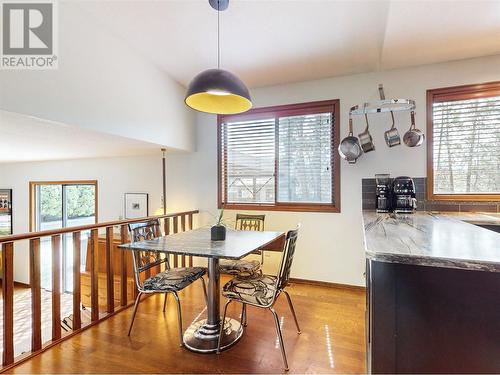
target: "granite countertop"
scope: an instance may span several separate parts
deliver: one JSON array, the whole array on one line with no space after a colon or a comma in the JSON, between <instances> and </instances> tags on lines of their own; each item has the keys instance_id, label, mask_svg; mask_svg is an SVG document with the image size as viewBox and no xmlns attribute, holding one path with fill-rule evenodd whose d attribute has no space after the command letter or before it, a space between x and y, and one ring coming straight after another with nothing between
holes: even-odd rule
<instances>
[{"instance_id":1,"label":"granite countertop","mask_svg":"<svg viewBox=\"0 0 500 375\"><path fill-rule=\"evenodd\" d=\"M500 234L470 223L488 225L500 225L500 214L464 213L442 213L417 211L413 214L376 213L375 211L363 211L366 254L367 258L378 261L396 263L443 267L496 272L500 272Z\"/></svg>"},{"instance_id":2,"label":"granite countertop","mask_svg":"<svg viewBox=\"0 0 500 375\"><path fill-rule=\"evenodd\" d=\"M452 218L469 223L473 224L482 225L500 225L500 213L492 213L460 212L445 212L441 213L437 212L432 213Z\"/></svg>"}]
</instances>

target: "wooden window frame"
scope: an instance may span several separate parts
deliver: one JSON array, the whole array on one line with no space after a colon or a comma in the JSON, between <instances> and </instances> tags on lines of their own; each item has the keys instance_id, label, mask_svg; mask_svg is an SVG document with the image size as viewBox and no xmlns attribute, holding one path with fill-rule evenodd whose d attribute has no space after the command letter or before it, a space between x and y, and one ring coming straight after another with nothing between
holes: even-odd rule
<instances>
[{"instance_id":1,"label":"wooden window frame","mask_svg":"<svg viewBox=\"0 0 500 375\"><path fill-rule=\"evenodd\" d=\"M35 206L36 202L35 197L35 189L37 185L93 185L95 188L95 223L98 223L98 180L71 180L69 181L30 181L29 184L29 230L30 232L34 231L35 225Z\"/></svg>"},{"instance_id":2,"label":"wooden window frame","mask_svg":"<svg viewBox=\"0 0 500 375\"><path fill-rule=\"evenodd\" d=\"M255 108L242 114L230 115L218 115L217 120L217 128L218 198L218 207L228 209L276 211L317 212L326 212L341 213L341 208L340 157L337 151L340 140L340 99L329 100ZM222 197L223 191L227 194L227 190L222 188L222 173L227 172L222 170L222 150L221 139L222 123L230 121L242 121L246 120L264 118L271 116L278 117L322 113L331 112L333 117L332 122L331 157L332 165L332 203L328 204L322 203L284 203L276 202L271 204L261 203L227 203L227 197ZM276 192L278 184L278 158L275 154L275 165L274 169L275 177L275 190ZM275 200L277 197L275 193Z\"/></svg>"},{"instance_id":3,"label":"wooden window frame","mask_svg":"<svg viewBox=\"0 0 500 375\"><path fill-rule=\"evenodd\" d=\"M433 153L433 103L451 100L462 100L487 97L496 96L500 96L500 81L486 83L466 85L433 89L427 90L427 160L427 199L430 201L491 201L500 200L500 194L476 194L434 194Z\"/></svg>"}]
</instances>

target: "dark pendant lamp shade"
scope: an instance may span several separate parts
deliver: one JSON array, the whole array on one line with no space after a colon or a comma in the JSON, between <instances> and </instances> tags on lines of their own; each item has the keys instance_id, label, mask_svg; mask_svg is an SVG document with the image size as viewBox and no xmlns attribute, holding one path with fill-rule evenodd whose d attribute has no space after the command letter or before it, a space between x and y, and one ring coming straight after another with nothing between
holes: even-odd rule
<instances>
[{"instance_id":1,"label":"dark pendant lamp shade","mask_svg":"<svg viewBox=\"0 0 500 375\"><path fill-rule=\"evenodd\" d=\"M232 114L244 112L253 107L248 89L242 81L235 75L225 70L219 69L208 69L198 74L189 84L185 100L185 103L190 107L198 111L217 114Z\"/></svg>"}]
</instances>

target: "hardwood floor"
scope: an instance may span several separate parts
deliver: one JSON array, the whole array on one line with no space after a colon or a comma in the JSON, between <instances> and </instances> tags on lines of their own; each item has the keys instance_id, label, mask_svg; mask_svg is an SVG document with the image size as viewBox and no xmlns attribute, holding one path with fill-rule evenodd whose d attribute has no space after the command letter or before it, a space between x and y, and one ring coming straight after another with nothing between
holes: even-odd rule
<instances>
[{"instance_id":1,"label":"hardwood floor","mask_svg":"<svg viewBox=\"0 0 500 375\"><path fill-rule=\"evenodd\" d=\"M15 357L31 350L31 291L29 287L21 286L16 285L14 289L14 333L14 351ZM41 297L42 313L41 317L42 335L43 342L50 340L52 336L51 306L51 292L41 288ZM61 314L62 318L68 317L72 312L72 294L61 293ZM3 332L3 297L0 290L0 332ZM0 335L0 351L3 351L3 335ZM69 328L61 324L63 330Z\"/></svg>"},{"instance_id":2,"label":"hardwood floor","mask_svg":"<svg viewBox=\"0 0 500 375\"><path fill-rule=\"evenodd\" d=\"M58 345L10 370L13 373L282 373L282 362L272 315L269 311L248 307L248 326L242 339L233 347L219 355L196 354L179 347L175 303L171 295L166 312L162 312L163 297L158 295L145 299L140 305L131 337L126 336L132 308L111 318ZM288 289L293 299L302 331L302 335L297 335L292 316L283 295L276 305L276 310L281 318L285 345L291 373L365 373L365 295L363 291L299 284L293 284ZM179 294L182 304L184 329L200 314L205 314L202 290L199 281ZM238 317L241 310L235 303L229 309L229 316Z\"/></svg>"}]
</instances>

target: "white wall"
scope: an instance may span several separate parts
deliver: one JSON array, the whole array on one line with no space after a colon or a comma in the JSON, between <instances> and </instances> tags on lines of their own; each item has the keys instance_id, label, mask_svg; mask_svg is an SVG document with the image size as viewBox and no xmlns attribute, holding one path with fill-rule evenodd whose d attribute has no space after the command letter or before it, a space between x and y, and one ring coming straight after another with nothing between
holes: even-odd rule
<instances>
[{"instance_id":1,"label":"white wall","mask_svg":"<svg viewBox=\"0 0 500 375\"><path fill-rule=\"evenodd\" d=\"M55 70L41 71L19 70L0 70L0 109L34 116L45 119L154 143L181 150L192 150L194 142L193 126L194 118L193 112L184 105L185 89L160 69L128 47L125 42L113 35L106 29L106 25L100 25L74 1L59 1L59 52L58 56L59 68Z\"/></svg>"},{"instance_id":2,"label":"white wall","mask_svg":"<svg viewBox=\"0 0 500 375\"><path fill-rule=\"evenodd\" d=\"M394 176L401 175L421 177L426 175L426 145L412 150L404 146L389 149L385 145L382 133L390 127L390 115L369 116L372 121L371 131L376 145L376 151L363 156L354 166L341 161L341 213L312 213L266 212L266 228L286 230L301 222L303 226L300 234L299 245L293 267L293 277L363 286L364 259L363 234L361 216L361 178L373 177L375 173L387 172ZM413 98L417 103L416 119L417 127L425 131L425 119L426 89L500 80L500 56L490 57L389 71L355 75L251 90L255 107L340 98L341 108L341 139L347 134L348 109L353 105L378 98L377 84L384 83L386 97ZM185 187L191 187L185 193L191 203L185 208L198 207L205 213L204 221L208 223L212 220L208 212L215 213L217 199L216 116L199 115L197 122L197 149L194 154L174 156L170 161L170 168L182 171L169 185L172 191L181 191ZM409 114L396 114L396 123L402 136L409 126ZM361 118L357 118L354 123L356 133L361 133L365 125ZM271 261L266 261L266 270L271 271L275 265L277 256L273 256ZM235 212L228 212L229 220L233 219Z\"/></svg>"}]
</instances>

